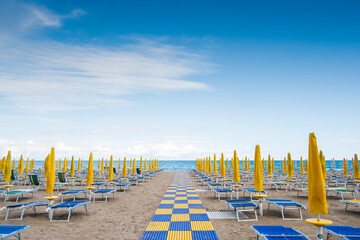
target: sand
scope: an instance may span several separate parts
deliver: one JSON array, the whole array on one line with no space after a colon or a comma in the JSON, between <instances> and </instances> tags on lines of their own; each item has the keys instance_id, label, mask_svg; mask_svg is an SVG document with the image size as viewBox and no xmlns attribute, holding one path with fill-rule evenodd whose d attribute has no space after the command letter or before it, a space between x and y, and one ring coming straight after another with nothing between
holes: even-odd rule
<instances>
[{"instance_id":1,"label":"sand","mask_svg":"<svg viewBox=\"0 0 360 240\"><path fill-rule=\"evenodd\" d=\"M31 225L30 229L26 230L22 234L23 239L120 239L139 240L154 214L172 180L175 172L162 172L154 177L149 182L141 183L136 187L131 187L130 191L116 193L115 199L109 199L107 203L94 203L88 204L88 214L73 214L69 223L61 222L50 222L47 214L35 215L29 210L22 221L4 221L6 212L1 210L0 214L1 224L16 225ZM49 195L43 189L35 193L34 198L20 200L19 202L38 201L43 201L42 197ZM69 187L69 189L84 189L84 187L76 186L74 187ZM1 202L0 208L9 204ZM24 188L24 186L18 187L14 188Z\"/></svg>"},{"instance_id":2,"label":"sand","mask_svg":"<svg viewBox=\"0 0 360 240\"><path fill-rule=\"evenodd\" d=\"M258 222L254 221L248 222L237 222L237 220L211 220L215 230L220 240L247 239L253 239L257 236L251 228L251 225L283 225L287 227L291 227L303 233L312 239L316 239L316 231L314 227L303 220L282 220L280 211L272 211L268 212L264 205L264 216L259 218ZM344 212L344 204L340 202L338 197L328 197L328 205L329 215L322 215L323 218L333 221L334 225L348 225L356 227L360 227L360 212ZM308 207L308 201L307 197L297 197L297 192L288 190L288 193L284 190L270 190L270 186L264 185L264 189L267 193L269 198L274 198L290 199ZM206 211L211 212L227 210L227 205L223 202L215 198L211 192L198 192ZM203 186L197 181L195 177L191 178L196 189L206 189L207 187ZM304 219L317 217L316 215L308 213L308 210L302 210ZM245 187L254 187L253 182L242 181ZM293 212L289 212L289 217L294 217L298 216L296 211ZM349 208L354 209L354 206ZM277 208L270 208L274 210Z\"/></svg>"},{"instance_id":3,"label":"sand","mask_svg":"<svg viewBox=\"0 0 360 240\"><path fill-rule=\"evenodd\" d=\"M29 210L22 221L4 221L6 211L0 211L1 224L30 225L30 229L22 233L23 239L126 239L133 240L140 239L155 212L174 176L176 172L163 172L153 178L149 182L141 183L136 187L132 187L130 191L122 192L117 192L115 199L111 199L106 203L92 203L88 205L89 214L73 214L69 223L55 222L50 222L47 214L35 215ZM312 239L315 239L315 228L304 221L283 221L280 212L268 212L264 208L264 216L259 218L259 222L238 222L235 220L211 220L211 221L220 240L247 239L255 239L255 235L250 226L253 225L283 225L291 227L304 233ZM328 197L329 215L323 217L333 221L337 225L350 225L356 227L360 227L360 213L352 212L344 212L344 205L335 197ZM198 192L204 206L207 211L223 211L227 210L226 204L213 197L212 192ZM265 186L265 190L268 191L268 196L272 198L285 198L294 200L308 207L307 197L297 197L295 191L271 190ZM20 202L36 201L44 200L41 198L48 195L44 190L40 190L36 193L34 198L20 200ZM207 187L201 186L192 173L189 173L196 189L206 189ZM315 216L308 214L308 210L303 210L304 219ZM253 182L244 182L246 187L253 187ZM82 189L85 187L75 186L68 189ZM9 204L1 202L0 208ZM15 186L14 188L25 188Z\"/></svg>"}]
</instances>

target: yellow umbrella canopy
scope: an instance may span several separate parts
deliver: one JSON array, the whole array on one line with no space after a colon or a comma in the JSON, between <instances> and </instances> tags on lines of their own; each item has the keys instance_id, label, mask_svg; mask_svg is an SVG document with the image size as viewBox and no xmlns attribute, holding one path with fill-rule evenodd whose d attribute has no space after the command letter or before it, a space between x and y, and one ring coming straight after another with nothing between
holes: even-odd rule
<instances>
[{"instance_id":1,"label":"yellow umbrella canopy","mask_svg":"<svg viewBox=\"0 0 360 240\"><path fill-rule=\"evenodd\" d=\"M62 170L64 172L66 172L66 162L67 160L65 156Z\"/></svg>"},{"instance_id":2,"label":"yellow umbrella canopy","mask_svg":"<svg viewBox=\"0 0 360 240\"><path fill-rule=\"evenodd\" d=\"M108 167L108 160L106 159L105 165L105 169L109 168Z\"/></svg>"},{"instance_id":3,"label":"yellow umbrella canopy","mask_svg":"<svg viewBox=\"0 0 360 240\"><path fill-rule=\"evenodd\" d=\"M74 160L74 156L72 156L71 164L70 173L71 176L74 176L75 172Z\"/></svg>"},{"instance_id":4,"label":"yellow umbrella canopy","mask_svg":"<svg viewBox=\"0 0 360 240\"><path fill-rule=\"evenodd\" d=\"M126 177L127 175L127 168L126 163L127 165L126 161L126 157L124 157L123 171L123 175L122 173L123 177Z\"/></svg>"},{"instance_id":5,"label":"yellow umbrella canopy","mask_svg":"<svg viewBox=\"0 0 360 240\"><path fill-rule=\"evenodd\" d=\"M12 170L15 170L15 159L13 159Z\"/></svg>"},{"instance_id":6,"label":"yellow umbrella canopy","mask_svg":"<svg viewBox=\"0 0 360 240\"><path fill-rule=\"evenodd\" d=\"M0 167L2 172L4 173L5 171L6 158L4 157L3 157L0 163Z\"/></svg>"},{"instance_id":7,"label":"yellow umbrella canopy","mask_svg":"<svg viewBox=\"0 0 360 240\"><path fill-rule=\"evenodd\" d=\"M245 171L248 171L247 158L248 157L245 157L245 161L243 161L243 167ZM245 163L245 168L244 166Z\"/></svg>"},{"instance_id":8,"label":"yellow umbrella canopy","mask_svg":"<svg viewBox=\"0 0 360 240\"><path fill-rule=\"evenodd\" d=\"M226 168L229 169L228 157L226 160Z\"/></svg>"},{"instance_id":9,"label":"yellow umbrella canopy","mask_svg":"<svg viewBox=\"0 0 360 240\"><path fill-rule=\"evenodd\" d=\"M113 157L111 154L109 166L108 180L113 180L114 176L113 165Z\"/></svg>"},{"instance_id":10,"label":"yellow umbrella canopy","mask_svg":"<svg viewBox=\"0 0 360 240\"><path fill-rule=\"evenodd\" d=\"M59 160L59 166L58 167L60 168L58 168L60 171L62 163L61 162L61 157Z\"/></svg>"},{"instance_id":11,"label":"yellow umbrella canopy","mask_svg":"<svg viewBox=\"0 0 360 240\"><path fill-rule=\"evenodd\" d=\"M145 157L144 164L144 171L147 171L147 159Z\"/></svg>"},{"instance_id":12,"label":"yellow umbrella canopy","mask_svg":"<svg viewBox=\"0 0 360 240\"><path fill-rule=\"evenodd\" d=\"M306 158L305 161L305 172L308 172L308 162Z\"/></svg>"},{"instance_id":13,"label":"yellow umbrella canopy","mask_svg":"<svg viewBox=\"0 0 360 240\"><path fill-rule=\"evenodd\" d=\"M100 171L100 157L98 160L98 171Z\"/></svg>"},{"instance_id":14,"label":"yellow umbrella canopy","mask_svg":"<svg viewBox=\"0 0 360 240\"><path fill-rule=\"evenodd\" d=\"M308 158L309 162L308 171L308 194L309 208L309 212L315 214L327 214L328 212L327 202L323 174L321 161L319 155L316 138L314 133L309 134L309 149Z\"/></svg>"},{"instance_id":15,"label":"yellow umbrella canopy","mask_svg":"<svg viewBox=\"0 0 360 240\"><path fill-rule=\"evenodd\" d=\"M28 172L29 170L29 157L28 157L26 162L26 166L25 171Z\"/></svg>"},{"instance_id":16,"label":"yellow umbrella canopy","mask_svg":"<svg viewBox=\"0 0 360 240\"><path fill-rule=\"evenodd\" d=\"M119 162L118 169L120 172L121 168L121 158L119 158Z\"/></svg>"},{"instance_id":17,"label":"yellow umbrella canopy","mask_svg":"<svg viewBox=\"0 0 360 240\"><path fill-rule=\"evenodd\" d=\"M239 170L240 172L239 166L239 162L237 156L236 150L234 150L234 155L233 162L234 160L233 176L233 182L238 183L240 182L240 175Z\"/></svg>"},{"instance_id":18,"label":"yellow umbrella canopy","mask_svg":"<svg viewBox=\"0 0 360 240\"><path fill-rule=\"evenodd\" d=\"M19 170L19 174L21 175L24 174L23 161L23 156L21 155L19 163L19 167L18 165L19 169L17 170Z\"/></svg>"},{"instance_id":19,"label":"yellow umbrella canopy","mask_svg":"<svg viewBox=\"0 0 360 240\"><path fill-rule=\"evenodd\" d=\"M347 168L347 162L345 158L343 160L343 175L346 176L348 175Z\"/></svg>"},{"instance_id":20,"label":"yellow umbrella canopy","mask_svg":"<svg viewBox=\"0 0 360 240\"><path fill-rule=\"evenodd\" d=\"M209 169L209 173L213 173L212 165L211 164L211 159L209 155L208 160L209 163L208 164Z\"/></svg>"},{"instance_id":21,"label":"yellow umbrella canopy","mask_svg":"<svg viewBox=\"0 0 360 240\"><path fill-rule=\"evenodd\" d=\"M304 172L303 168L303 164L302 155L300 158L300 173L303 173Z\"/></svg>"},{"instance_id":22,"label":"yellow umbrella canopy","mask_svg":"<svg viewBox=\"0 0 360 240\"><path fill-rule=\"evenodd\" d=\"M288 154L287 159L288 169L288 173L287 171L288 178L292 178L293 176L293 163L291 158L291 154L289 152Z\"/></svg>"},{"instance_id":23,"label":"yellow umbrella canopy","mask_svg":"<svg viewBox=\"0 0 360 240\"><path fill-rule=\"evenodd\" d=\"M51 149L51 152L48 159L47 164L47 170L48 168L47 175L46 192L47 193L52 194L55 182L55 150L53 146Z\"/></svg>"},{"instance_id":24,"label":"yellow umbrella canopy","mask_svg":"<svg viewBox=\"0 0 360 240\"><path fill-rule=\"evenodd\" d=\"M8 153L5 163L4 170L4 182L10 182L11 176L11 153L9 150Z\"/></svg>"},{"instance_id":25,"label":"yellow umbrella canopy","mask_svg":"<svg viewBox=\"0 0 360 240\"><path fill-rule=\"evenodd\" d=\"M216 158L216 154L214 154L214 160L213 164L214 170L214 174L218 174L218 171Z\"/></svg>"},{"instance_id":26,"label":"yellow umbrella canopy","mask_svg":"<svg viewBox=\"0 0 360 240\"><path fill-rule=\"evenodd\" d=\"M258 145L257 144L255 149L254 166L254 176L255 186L255 190L260 192L263 191L263 176L261 158L260 150L260 146Z\"/></svg>"},{"instance_id":27,"label":"yellow umbrella canopy","mask_svg":"<svg viewBox=\"0 0 360 240\"><path fill-rule=\"evenodd\" d=\"M78 166L77 171L80 172L81 170L81 162L80 157L78 161Z\"/></svg>"},{"instance_id":28,"label":"yellow umbrella canopy","mask_svg":"<svg viewBox=\"0 0 360 240\"><path fill-rule=\"evenodd\" d=\"M102 158L101 162L101 166L100 171L102 174L104 171L104 159Z\"/></svg>"},{"instance_id":29,"label":"yellow umbrella canopy","mask_svg":"<svg viewBox=\"0 0 360 240\"><path fill-rule=\"evenodd\" d=\"M354 157L354 178L358 179L359 178L360 178L359 166L359 162L357 154L355 154Z\"/></svg>"},{"instance_id":30,"label":"yellow umbrella canopy","mask_svg":"<svg viewBox=\"0 0 360 240\"><path fill-rule=\"evenodd\" d=\"M221 169L221 177L225 177L226 172L225 169L225 165L223 153L221 153L220 167Z\"/></svg>"},{"instance_id":31,"label":"yellow umbrella canopy","mask_svg":"<svg viewBox=\"0 0 360 240\"><path fill-rule=\"evenodd\" d=\"M140 165L139 170L142 171L142 155L140 158Z\"/></svg>"},{"instance_id":32,"label":"yellow umbrella canopy","mask_svg":"<svg viewBox=\"0 0 360 240\"><path fill-rule=\"evenodd\" d=\"M91 151L88 164L87 173L87 182L86 180L87 185L89 185L93 184L93 155Z\"/></svg>"},{"instance_id":33,"label":"yellow umbrella canopy","mask_svg":"<svg viewBox=\"0 0 360 240\"><path fill-rule=\"evenodd\" d=\"M269 177L272 173L272 172L271 157L269 153L268 158L268 164L267 162L268 168L268 175Z\"/></svg>"},{"instance_id":34,"label":"yellow umbrella canopy","mask_svg":"<svg viewBox=\"0 0 360 240\"><path fill-rule=\"evenodd\" d=\"M83 159L81 159L81 170L83 167Z\"/></svg>"},{"instance_id":35,"label":"yellow umbrella canopy","mask_svg":"<svg viewBox=\"0 0 360 240\"><path fill-rule=\"evenodd\" d=\"M134 175L136 175L136 159L134 158L133 160L132 173Z\"/></svg>"},{"instance_id":36,"label":"yellow umbrella canopy","mask_svg":"<svg viewBox=\"0 0 360 240\"><path fill-rule=\"evenodd\" d=\"M272 170L275 170L275 167L274 158L272 158Z\"/></svg>"},{"instance_id":37,"label":"yellow umbrella canopy","mask_svg":"<svg viewBox=\"0 0 360 240\"><path fill-rule=\"evenodd\" d=\"M130 159L129 163L130 161L130 168L132 168L132 159Z\"/></svg>"},{"instance_id":38,"label":"yellow umbrella canopy","mask_svg":"<svg viewBox=\"0 0 360 240\"><path fill-rule=\"evenodd\" d=\"M199 164L199 170L197 170L201 172L203 170L202 161L201 159L198 160Z\"/></svg>"}]
</instances>

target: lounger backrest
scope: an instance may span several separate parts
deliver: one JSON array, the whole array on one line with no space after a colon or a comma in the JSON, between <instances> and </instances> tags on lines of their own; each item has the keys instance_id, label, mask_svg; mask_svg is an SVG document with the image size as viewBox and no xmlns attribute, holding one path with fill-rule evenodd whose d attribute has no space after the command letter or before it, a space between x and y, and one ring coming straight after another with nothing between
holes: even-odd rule
<instances>
[{"instance_id":1,"label":"lounger backrest","mask_svg":"<svg viewBox=\"0 0 360 240\"><path fill-rule=\"evenodd\" d=\"M15 181L14 170L11 170L11 180L14 181Z\"/></svg>"},{"instance_id":2,"label":"lounger backrest","mask_svg":"<svg viewBox=\"0 0 360 240\"><path fill-rule=\"evenodd\" d=\"M36 185L34 186L39 186L40 184L39 180L38 179L38 175L29 175L30 180L31 184Z\"/></svg>"},{"instance_id":3,"label":"lounger backrest","mask_svg":"<svg viewBox=\"0 0 360 240\"><path fill-rule=\"evenodd\" d=\"M61 172L58 173L58 178L60 183L66 183L65 173Z\"/></svg>"}]
</instances>

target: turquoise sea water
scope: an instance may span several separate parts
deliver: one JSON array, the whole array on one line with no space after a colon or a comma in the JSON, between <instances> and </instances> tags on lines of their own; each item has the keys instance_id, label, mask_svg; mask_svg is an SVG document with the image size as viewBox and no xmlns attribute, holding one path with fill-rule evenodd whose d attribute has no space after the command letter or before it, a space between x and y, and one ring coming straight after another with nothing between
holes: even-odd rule
<instances>
[{"instance_id":1,"label":"turquoise sea water","mask_svg":"<svg viewBox=\"0 0 360 240\"><path fill-rule=\"evenodd\" d=\"M195 167L196 161L194 160L160 160L160 168L166 171L191 171L191 170L195 169ZM337 160L335 161L336 165L336 169L342 169L342 160ZM280 169L281 168L281 164L280 160L275 160L274 164L276 169ZM35 161L35 167L36 169L43 166L43 161ZM327 168L331 169L331 162L332 161L328 160L326 162ZM94 170L97 170L98 165L98 161L94 161ZM83 164L83 168L87 168L88 161L84 160ZM294 169L299 169L300 165L300 161L295 161L297 167ZM114 167L118 169L118 161L114 161ZM253 167L253 161L250 161L250 165L252 169ZM350 169L351 163L351 161L348 161L349 170ZM127 163L127 167L131 166L130 165L128 160ZM136 164L138 168L139 166L139 162L138 160ZM75 167L77 167L77 162L79 161L75 161ZM242 164L240 160L240 168L242 168ZM229 166L231 164L230 160L229 162ZM219 165L219 160L218 162L218 167ZM123 162L120 163L123 164Z\"/></svg>"}]
</instances>

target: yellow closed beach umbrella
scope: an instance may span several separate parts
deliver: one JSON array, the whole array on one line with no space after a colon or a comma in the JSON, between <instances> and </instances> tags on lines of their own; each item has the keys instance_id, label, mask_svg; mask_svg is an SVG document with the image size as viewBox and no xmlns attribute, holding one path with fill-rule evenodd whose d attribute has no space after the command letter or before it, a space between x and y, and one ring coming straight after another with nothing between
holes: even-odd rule
<instances>
[{"instance_id":1,"label":"yellow closed beach umbrella","mask_svg":"<svg viewBox=\"0 0 360 240\"><path fill-rule=\"evenodd\" d=\"M228 157L226 160L226 169L229 169Z\"/></svg>"},{"instance_id":2,"label":"yellow closed beach umbrella","mask_svg":"<svg viewBox=\"0 0 360 240\"><path fill-rule=\"evenodd\" d=\"M307 174L308 170L308 162L306 158L305 160L305 171Z\"/></svg>"},{"instance_id":3,"label":"yellow closed beach umbrella","mask_svg":"<svg viewBox=\"0 0 360 240\"><path fill-rule=\"evenodd\" d=\"M317 218L307 219L306 218L306 222L315 225L317 230L317 239L323 239L322 230L322 226L332 224L332 222L328 220L320 219L320 214L328 214L328 211L326 195L325 186L322 168L322 164L320 158L318 150L316 138L314 133L310 133L309 138L309 149L308 158L309 162L308 171L308 197L309 213L317 214Z\"/></svg>"},{"instance_id":4,"label":"yellow closed beach umbrella","mask_svg":"<svg viewBox=\"0 0 360 240\"><path fill-rule=\"evenodd\" d=\"M123 175L122 173L123 177L126 177L127 175L127 168L126 163L127 165L126 161L126 157L124 157L123 171Z\"/></svg>"},{"instance_id":5,"label":"yellow closed beach umbrella","mask_svg":"<svg viewBox=\"0 0 360 240\"><path fill-rule=\"evenodd\" d=\"M64 159L62 171L65 172L66 172L66 160L67 162L66 156Z\"/></svg>"},{"instance_id":6,"label":"yellow closed beach umbrella","mask_svg":"<svg viewBox=\"0 0 360 240\"><path fill-rule=\"evenodd\" d=\"M25 173L26 172L30 171L29 170L29 158L28 156L26 163Z\"/></svg>"},{"instance_id":7,"label":"yellow closed beach umbrella","mask_svg":"<svg viewBox=\"0 0 360 240\"><path fill-rule=\"evenodd\" d=\"M221 153L221 158L220 162L221 170L221 177L225 177L226 173L225 167L225 163L223 153Z\"/></svg>"},{"instance_id":8,"label":"yellow closed beach umbrella","mask_svg":"<svg viewBox=\"0 0 360 240\"><path fill-rule=\"evenodd\" d=\"M268 158L268 163L267 161L268 169L268 176L271 176L272 172L271 157L269 153Z\"/></svg>"},{"instance_id":9,"label":"yellow closed beach umbrella","mask_svg":"<svg viewBox=\"0 0 360 240\"><path fill-rule=\"evenodd\" d=\"M89 185L93 184L93 155L91 151L88 164L87 173L87 180L86 182L89 188Z\"/></svg>"},{"instance_id":10,"label":"yellow closed beach umbrella","mask_svg":"<svg viewBox=\"0 0 360 240\"><path fill-rule=\"evenodd\" d=\"M300 173L303 173L304 172L303 168L303 164L302 155L300 158Z\"/></svg>"},{"instance_id":11,"label":"yellow closed beach umbrella","mask_svg":"<svg viewBox=\"0 0 360 240\"><path fill-rule=\"evenodd\" d=\"M109 166L108 180L113 180L114 176L113 163L113 157L111 154Z\"/></svg>"},{"instance_id":12,"label":"yellow closed beach umbrella","mask_svg":"<svg viewBox=\"0 0 360 240\"><path fill-rule=\"evenodd\" d=\"M132 159L130 159L130 170L132 167Z\"/></svg>"},{"instance_id":13,"label":"yellow closed beach umbrella","mask_svg":"<svg viewBox=\"0 0 360 240\"><path fill-rule=\"evenodd\" d=\"M136 175L137 171L136 173L136 160L134 157L133 161L133 165L132 168L133 166L132 170L132 174L135 175Z\"/></svg>"},{"instance_id":14,"label":"yellow closed beach umbrella","mask_svg":"<svg viewBox=\"0 0 360 240\"><path fill-rule=\"evenodd\" d=\"M23 156L21 155L19 163L19 173L20 175L24 174L23 160Z\"/></svg>"},{"instance_id":15,"label":"yellow closed beach umbrella","mask_svg":"<svg viewBox=\"0 0 360 240\"><path fill-rule=\"evenodd\" d=\"M104 171L104 159L102 158L101 162L101 166L100 171L102 174Z\"/></svg>"},{"instance_id":16,"label":"yellow closed beach umbrella","mask_svg":"<svg viewBox=\"0 0 360 240\"><path fill-rule=\"evenodd\" d=\"M145 157L144 164L144 171L147 171L147 159Z\"/></svg>"},{"instance_id":17,"label":"yellow closed beach umbrella","mask_svg":"<svg viewBox=\"0 0 360 240\"><path fill-rule=\"evenodd\" d=\"M140 158L140 164L139 169L141 173L142 171L142 155Z\"/></svg>"},{"instance_id":18,"label":"yellow closed beach umbrella","mask_svg":"<svg viewBox=\"0 0 360 240\"><path fill-rule=\"evenodd\" d=\"M83 159L81 159L81 170L83 167Z\"/></svg>"},{"instance_id":19,"label":"yellow closed beach umbrella","mask_svg":"<svg viewBox=\"0 0 360 240\"><path fill-rule=\"evenodd\" d=\"M74 160L74 156L72 156L71 164L70 173L71 176L74 176L75 172Z\"/></svg>"},{"instance_id":20,"label":"yellow closed beach umbrella","mask_svg":"<svg viewBox=\"0 0 360 240\"><path fill-rule=\"evenodd\" d=\"M118 169L119 173L121 170L121 158L119 158L119 162Z\"/></svg>"},{"instance_id":21,"label":"yellow closed beach umbrella","mask_svg":"<svg viewBox=\"0 0 360 240\"><path fill-rule=\"evenodd\" d=\"M108 167L108 160L106 159L105 165L105 169L109 168Z\"/></svg>"},{"instance_id":22,"label":"yellow closed beach umbrella","mask_svg":"<svg viewBox=\"0 0 360 240\"><path fill-rule=\"evenodd\" d=\"M1 172L4 173L5 171L6 158L4 157L3 157L0 162L0 164Z\"/></svg>"},{"instance_id":23,"label":"yellow closed beach umbrella","mask_svg":"<svg viewBox=\"0 0 360 240\"><path fill-rule=\"evenodd\" d=\"M49 193L51 198L51 194L53 193L53 189L55 184L55 150L53 146L47 162L47 173L46 178L47 176L46 187L46 193Z\"/></svg>"},{"instance_id":24,"label":"yellow closed beach umbrella","mask_svg":"<svg viewBox=\"0 0 360 240\"><path fill-rule=\"evenodd\" d=\"M12 170L15 170L15 159L13 159Z\"/></svg>"},{"instance_id":25,"label":"yellow closed beach umbrella","mask_svg":"<svg viewBox=\"0 0 360 240\"><path fill-rule=\"evenodd\" d=\"M81 162L80 157L78 161L78 166L77 171L80 172L81 170Z\"/></svg>"},{"instance_id":26,"label":"yellow closed beach umbrella","mask_svg":"<svg viewBox=\"0 0 360 240\"><path fill-rule=\"evenodd\" d=\"M263 190L263 174L262 167L260 150L260 146L258 145L257 144L255 149L254 166L254 174L255 190L259 192L262 192Z\"/></svg>"},{"instance_id":27,"label":"yellow closed beach umbrella","mask_svg":"<svg viewBox=\"0 0 360 240\"><path fill-rule=\"evenodd\" d=\"M354 168L353 166L354 170L353 168L354 172L354 178L356 179L360 178L359 166L359 162L357 154L355 154L354 157Z\"/></svg>"},{"instance_id":28,"label":"yellow closed beach umbrella","mask_svg":"<svg viewBox=\"0 0 360 240\"><path fill-rule=\"evenodd\" d=\"M245 158L245 162L243 158L242 160L242 170L243 168L246 172L246 156Z\"/></svg>"},{"instance_id":29,"label":"yellow closed beach umbrella","mask_svg":"<svg viewBox=\"0 0 360 240\"><path fill-rule=\"evenodd\" d=\"M209 163L208 164L209 169L209 173L213 173L212 164L211 163L211 159L209 155L208 160Z\"/></svg>"},{"instance_id":30,"label":"yellow closed beach umbrella","mask_svg":"<svg viewBox=\"0 0 360 240\"><path fill-rule=\"evenodd\" d=\"M58 168L60 171L62 163L61 162L61 157L59 160L59 164Z\"/></svg>"},{"instance_id":31,"label":"yellow closed beach umbrella","mask_svg":"<svg viewBox=\"0 0 360 240\"><path fill-rule=\"evenodd\" d=\"M274 172L275 169L274 158L272 158L272 169Z\"/></svg>"},{"instance_id":32,"label":"yellow closed beach umbrella","mask_svg":"<svg viewBox=\"0 0 360 240\"><path fill-rule=\"evenodd\" d=\"M347 168L347 162L345 158L343 160L343 175L346 176L348 175Z\"/></svg>"},{"instance_id":33,"label":"yellow closed beach umbrella","mask_svg":"<svg viewBox=\"0 0 360 240\"><path fill-rule=\"evenodd\" d=\"M5 182L9 183L11 179L11 153L12 152L8 151L8 154L6 159L4 168L4 182Z\"/></svg>"},{"instance_id":34,"label":"yellow closed beach umbrella","mask_svg":"<svg viewBox=\"0 0 360 240\"><path fill-rule=\"evenodd\" d=\"M99 157L98 162L98 171L100 171L100 162L101 162Z\"/></svg>"},{"instance_id":35,"label":"yellow closed beach umbrella","mask_svg":"<svg viewBox=\"0 0 360 240\"><path fill-rule=\"evenodd\" d=\"M233 170L234 166L234 162L232 157L231 159L231 167Z\"/></svg>"},{"instance_id":36,"label":"yellow closed beach umbrella","mask_svg":"<svg viewBox=\"0 0 360 240\"><path fill-rule=\"evenodd\" d=\"M216 158L216 154L214 154L214 163L213 161L214 165L213 163L214 170L214 174L218 174L218 171Z\"/></svg>"},{"instance_id":37,"label":"yellow closed beach umbrella","mask_svg":"<svg viewBox=\"0 0 360 240\"><path fill-rule=\"evenodd\" d=\"M197 160L199 161L199 170L197 170L201 172L203 168L202 164L202 160L201 159Z\"/></svg>"},{"instance_id":38,"label":"yellow closed beach umbrella","mask_svg":"<svg viewBox=\"0 0 360 240\"><path fill-rule=\"evenodd\" d=\"M291 158L291 154L289 152L287 158L288 169L287 176L288 178L292 178L293 176L293 163Z\"/></svg>"},{"instance_id":39,"label":"yellow closed beach umbrella","mask_svg":"<svg viewBox=\"0 0 360 240\"><path fill-rule=\"evenodd\" d=\"M240 182L240 174L239 163L237 156L236 150L234 150L234 155L233 162L234 160L233 176L233 182L238 183Z\"/></svg>"}]
</instances>

